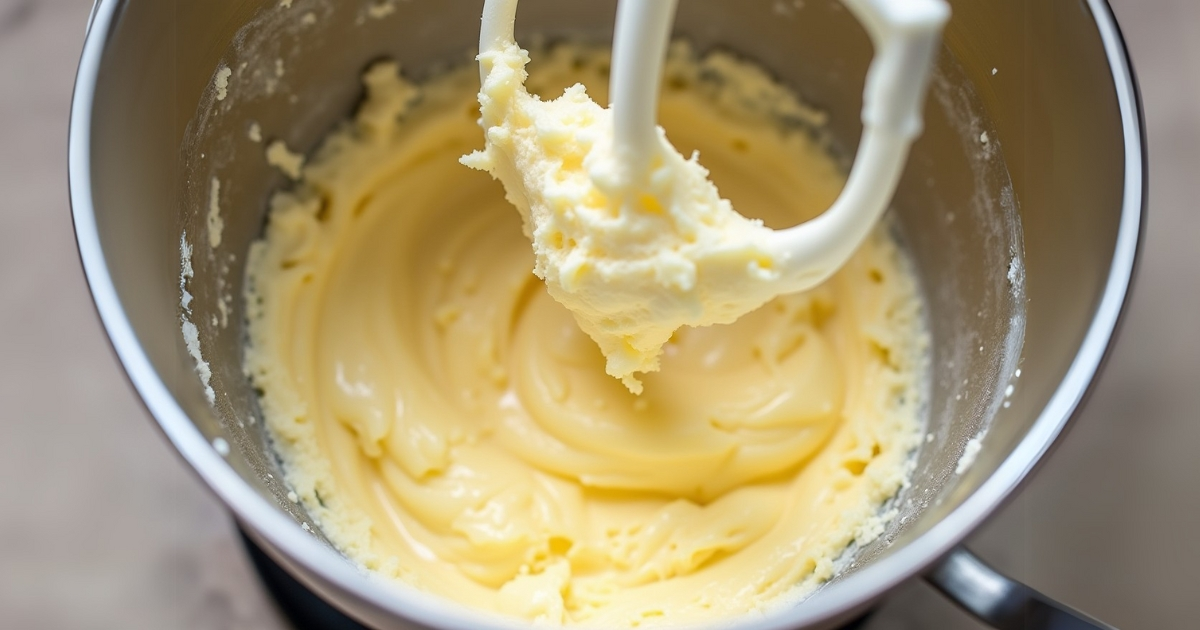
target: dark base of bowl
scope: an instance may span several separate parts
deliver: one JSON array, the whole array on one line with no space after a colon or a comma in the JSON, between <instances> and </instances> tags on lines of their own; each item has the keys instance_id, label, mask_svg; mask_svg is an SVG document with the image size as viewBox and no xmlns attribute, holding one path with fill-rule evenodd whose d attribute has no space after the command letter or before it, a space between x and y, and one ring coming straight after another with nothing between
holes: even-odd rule
<instances>
[{"instance_id":1,"label":"dark base of bowl","mask_svg":"<svg viewBox=\"0 0 1200 630\"><path fill-rule=\"evenodd\" d=\"M370 630L369 628L349 618L309 590L284 570L242 533L242 539L252 563L270 595L274 599L282 613L296 630ZM842 630L859 630L864 626L871 613L869 612L861 618L844 626Z\"/></svg>"},{"instance_id":2,"label":"dark base of bowl","mask_svg":"<svg viewBox=\"0 0 1200 630\"><path fill-rule=\"evenodd\" d=\"M276 563L242 532L241 537L253 565L267 590L278 606L282 613L296 630L371 630L365 626L349 618L309 590Z\"/></svg>"}]
</instances>

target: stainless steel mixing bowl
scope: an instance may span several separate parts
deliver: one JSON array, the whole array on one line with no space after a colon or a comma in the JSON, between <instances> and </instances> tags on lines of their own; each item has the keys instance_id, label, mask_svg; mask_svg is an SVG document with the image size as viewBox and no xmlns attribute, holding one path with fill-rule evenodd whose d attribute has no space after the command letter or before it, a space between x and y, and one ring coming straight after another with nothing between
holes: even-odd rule
<instances>
[{"instance_id":1,"label":"stainless steel mixing bowl","mask_svg":"<svg viewBox=\"0 0 1200 630\"><path fill-rule=\"evenodd\" d=\"M915 148L893 211L925 284L934 339L928 439L917 454L915 478L895 502L900 514L877 542L853 551L836 579L794 609L738 621L743 628L822 628L857 615L899 583L923 573L976 614L1001 627L1034 627L1067 612L987 569L957 545L1019 487L1074 417L1111 343L1133 274L1145 199L1145 151L1136 85L1114 18L1103 0L956 0L926 115L927 131ZM423 593L372 581L332 549L293 502L267 442L254 393L242 373L242 281L246 249L262 228L267 197L286 182L262 159L263 146L247 137L252 124L306 152L351 109L361 94L357 75L373 58L392 56L417 78L470 57L478 29L481 0L294 0L289 8L277 0L99 0L93 14L77 80L70 136L70 188L80 253L100 316L130 379L169 440L260 545L299 579L349 614L377 627L478 628L510 625ZM830 114L829 130L848 154L858 140L862 79L872 51L860 26L833 0L688 0L680 5L678 31L704 49L719 45L756 60ZM522 0L518 34L607 38L615 11L612 1ZM223 182L218 197L226 227L219 248L208 247L206 217L212 176ZM196 326L198 348L210 369L211 403L180 330L185 321ZM181 240L192 248L193 277L181 276ZM220 67L231 72L225 99L214 88ZM981 446L973 466L959 466L971 440ZM181 308L181 280L194 298L188 311Z\"/></svg>"}]
</instances>

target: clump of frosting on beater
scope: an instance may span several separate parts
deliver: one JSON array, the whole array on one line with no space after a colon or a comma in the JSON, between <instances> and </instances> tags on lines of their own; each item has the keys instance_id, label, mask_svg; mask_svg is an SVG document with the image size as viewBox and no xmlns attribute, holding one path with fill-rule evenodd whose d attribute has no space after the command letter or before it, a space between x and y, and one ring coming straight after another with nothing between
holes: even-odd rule
<instances>
[{"instance_id":1,"label":"clump of frosting on beater","mask_svg":"<svg viewBox=\"0 0 1200 630\"><path fill-rule=\"evenodd\" d=\"M479 55L485 73L479 97L486 147L462 158L463 164L492 174L504 184L508 200L520 211L535 254L535 274L544 280L551 296L571 311L581 328L598 344L606 358L606 371L637 394L643 388L635 373L657 371L662 348L679 328L731 322L771 300L780 265L774 254L756 244L765 242L770 229L737 213L718 191L695 154L687 159L669 143L661 129L646 169L637 173L613 151L613 112L593 102L582 85L574 85L554 100L544 100L526 90L528 52L511 43Z\"/></svg>"}]
</instances>

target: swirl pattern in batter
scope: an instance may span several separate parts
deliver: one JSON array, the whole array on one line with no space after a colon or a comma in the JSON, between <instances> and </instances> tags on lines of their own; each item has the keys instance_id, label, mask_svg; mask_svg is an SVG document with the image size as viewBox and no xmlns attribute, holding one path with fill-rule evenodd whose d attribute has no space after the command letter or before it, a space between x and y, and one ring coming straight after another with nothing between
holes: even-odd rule
<instances>
[{"instance_id":1,"label":"swirl pattern in batter","mask_svg":"<svg viewBox=\"0 0 1200 630\"><path fill-rule=\"evenodd\" d=\"M290 483L329 539L353 560L374 571L472 606L544 622L614 627L706 621L794 601L833 573L834 560L852 543L873 540L889 517L880 507L904 485L921 420L927 342L917 284L895 239L882 226L839 274L817 290L778 299L732 324L680 330L664 350L661 371L645 375L640 397L606 375L600 350L533 274L529 242L499 183L459 164L459 157L480 147L474 68L451 72L418 87L400 77L395 65L382 62L365 74L367 97L355 119L331 135L305 168L299 185L274 197L265 236L251 249L247 295L250 337L245 361ZM739 210L776 228L793 225L829 207L845 178L812 130L821 118L752 65L719 53L700 58L678 47L667 66L660 120L677 148L697 152L720 190ZM565 45L535 59L528 85L536 93L553 96L577 81L604 103L605 53Z\"/></svg>"}]
</instances>

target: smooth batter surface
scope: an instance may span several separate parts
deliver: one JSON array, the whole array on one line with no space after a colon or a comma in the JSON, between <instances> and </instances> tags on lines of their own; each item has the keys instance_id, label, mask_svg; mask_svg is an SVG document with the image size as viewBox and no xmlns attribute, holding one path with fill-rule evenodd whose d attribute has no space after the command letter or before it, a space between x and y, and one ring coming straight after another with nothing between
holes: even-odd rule
<instances>
[{"instance_id":1,"label":"smooth batter surface","mask_svg":"<svg viewBox=\"0 0 1200 630\"><path fill-rule=\"evenodd\" d=\"M474 67L417 87L398 78L396 66L380 63L365 74L368 97L355 120L333 134L305 167L296 190L275 197L265 238L252 248L249 275L250 344L246 361L291 484L332 542L365 567L474 607L546 622L612 627L699 622L791 602L833 573L833 562L852 541L870 541L882 531L881 505L904 484L924 396L926 340L917 289L898 248L881 227L838 275L817 290L776 300L730 325L681 329L665 348L660 371L646 375L641 397L605 374L603 354L536 276L520 218L491 176L459 165L458 158L481 147ZM696 60L677 50L668 70L659 119L679 150L696 151L723 195L769 226L793 225L825 209L841 189L843 175L809 131L814 116L754 68L723 55ZM605 55L561 47L531 66L530 90L553 97L578 80L604 103Z\"/></svg>"}]
</instances>

